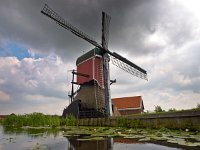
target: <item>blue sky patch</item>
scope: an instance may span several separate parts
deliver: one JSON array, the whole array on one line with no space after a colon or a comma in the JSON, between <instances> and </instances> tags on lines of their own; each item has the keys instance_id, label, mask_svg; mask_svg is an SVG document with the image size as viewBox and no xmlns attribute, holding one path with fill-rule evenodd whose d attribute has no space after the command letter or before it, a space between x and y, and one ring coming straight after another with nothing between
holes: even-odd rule
<instances>
[{"instance_id":1,"label":"blue sky patch","mask_svg":"<svg viewBox=\"0 0 200 150\"><path fill-rule=\"evenodd\" d=\"M33 55L34 54L31 54L27 48L22 45L19 44L14 42L11 42L7 43L4 47L0 47L0 57L16 57L20 60L24 58L33 58L37 59L43 57L45 57L40 54L37 54L37 53Z\"/></svg>"}]
</instances>

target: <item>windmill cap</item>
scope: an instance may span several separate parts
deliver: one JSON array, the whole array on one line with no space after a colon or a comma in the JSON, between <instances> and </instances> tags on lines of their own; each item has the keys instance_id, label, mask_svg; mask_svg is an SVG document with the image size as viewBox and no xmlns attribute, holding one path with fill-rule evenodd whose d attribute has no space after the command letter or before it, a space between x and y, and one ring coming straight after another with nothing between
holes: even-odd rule
<instances>
[{"instance_id":1,"label":"windmill cap","mask_svg":"<svg viewBox=\"0 0 200 150\"><path fill-rule=\"evenodd\" d=\"M76 65L78 65L83 62L95 56L103 56L104 52L105 51L102 51L99 47L98 49L97 47L89 51L81 56L77 58L76 63Z\"/></svg>"}]
</instances>

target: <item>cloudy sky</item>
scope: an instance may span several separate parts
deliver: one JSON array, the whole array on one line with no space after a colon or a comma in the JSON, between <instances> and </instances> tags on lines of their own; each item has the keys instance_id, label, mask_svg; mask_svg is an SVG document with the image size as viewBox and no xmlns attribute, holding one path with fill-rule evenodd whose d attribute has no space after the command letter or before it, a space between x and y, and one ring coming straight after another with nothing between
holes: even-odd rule
<instances>
[{"instance_id":1,"label":"cloudy sky","mask_svg":"<svg viewBox=\"0 0 200 150\"><path fill-rule=\"evenodd\" d=\"M101 40L101 12L105 10L111 17L109 44L109 49L122 55L143 68L148 71L148 81L135 77L111 65L111 79L117 79L117 82L111 86L112 98L119 97L142 95L144 102L145 110L154 110L155 105L160 105L163 109L168 110L169 108L186 109L194 108L200 101L200 1L196 0L89 0L0 0L0 114L7 114L14 113L21 114L35 112L41 112L47 114L62 114L63 108L67 106L69 99L67 95L70 88L71 74L69 70L76 68L75 64L76 58L94 47L93 46L64 29L48 18L40 13L45 3L46 3L72 24L96 39L100 44Z\"/></svg>"}]
</instances>

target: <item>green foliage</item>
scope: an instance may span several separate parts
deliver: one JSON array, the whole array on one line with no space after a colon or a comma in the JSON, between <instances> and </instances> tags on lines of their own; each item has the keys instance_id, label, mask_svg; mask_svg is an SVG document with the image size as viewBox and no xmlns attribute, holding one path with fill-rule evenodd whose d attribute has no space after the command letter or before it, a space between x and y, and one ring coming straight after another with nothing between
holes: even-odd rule
<instances>
[{"instance_id":1,"label":"green foliage","mask_svg":"<svg viewBox=\"0 0 200 150\"><path fill-rule=\"evenodd\" d=\"M78 124L78 122L76 118L72 115L70 115L66 118L62 118L60 124L62 126L74 126Z\"/></svg>"},{"instance_id":2,"label":"green foliage","mask_svg":"<svg viewBox=\"0 0 200 150\"><path fill-rule=\"evenodd\" d=\"M3 119L0 119L0 124L2 124L3 123Z\"/></svg>"},{"instance_id":3,"label":"green foliage","mask_svg":"<svg viewBox=\"0 0 200 150\"><path fill-rule=\"evenodd\" d=\"M200 104L197 104L196 108L194 109L200 110Z\"/></svg>"},{"instance_id":4,"label":"green foliage","mask_svg":"<svg viewBox=\"0 0 200 150\"><path fill-rule=\"evenodd\" d=\"M24 126L41 127L48 127L65 126L73 126L77 125L78 122L76 118L72 115L71 115L66 118L62 118L58 116L54 115L45 115L41 113L31 113L33 114L19 115L12 114L8 116L4 119L2 120L2 124L6 126L16 126L20 127Z\"/></svg>"},{"instance_id":5,"label":"green foliage","mask_svg":"<svg viewBox=\"0 0 200 150\"><path fill-rule=\"evenodd\" d=\"M160 107L162 106L157 106L159 105L155 106L155 110L153 110L157 113L158 112L166 112Z\"/></svg>"},{"instance_id":6,"label":"green foliage","mask_svg":"<svg viewBox=\"0 0 200 150\"><path fill-rule=\"evenodd\" d=\"M118 117L120 118L116 118L116 122L115 126L120 127L127 127L128 121L129 120L125 117Z\"/></svg>"},{"instance_id":7,"label":"green foliage","mask_svg":"<svg viewBox=\"0 0 200 150\"><path fill-rule=\"evenodd\" d=\"M2 124L3 122L3 125L12 125L16 122L17 118L18 117L14 114L12 114L8 116L3 120Z\"/></svg>"},{"instance_id":8,"label":"green foliage","mask_svg":"<svg viewBox=\"0 0 200 150\"><path fill-rule=\"evenodd\" d=\"M129 120L129 127L136 128L142 127L142 123L141 125L142 121L139 119L132 119L134 120Z\"/></svg>"},{"instance_id":9,"label":"green foliage","mask_svg":"<svg viewBox=\"0 0 200 150\"><path fill-rule=\"evenodd\" d=\"M55 115L56 116L44 115L41 113L31 113L33 114L19 115L12 114L6 117L3 121L3 125L16 126L20 126L18 127L25 126L31 126L35 127L42 126L59 126L60 124L60 117Z\"/></svg>"},{"instance_id":10,"label":"green foliage","mask_svg":"<svg viewBox=\"0 0 200 150\"><path fill-rule=\"evenodd\" d=\"M174 108L171 108L167 111L170 112L175 112L178 111Z\"/></svg>"},{"instance_id":11,"label":"green foliage","mask_svg":"<svg viewBox=\"0 0 200 150\"><path fill-rule=\"evenodd\" d=\"M74 126L78 124L78 122L76 118L72 115L71 115L66 118L62 118L58 116L54 115L45 115L41 113L31 113L33 114L19 115L12 114L8 116L4 119L3 118L2 124L6 126L16 126L20 127L24 126L41 127L48 127L65 126Z\"/></svg>"}]
</instances>

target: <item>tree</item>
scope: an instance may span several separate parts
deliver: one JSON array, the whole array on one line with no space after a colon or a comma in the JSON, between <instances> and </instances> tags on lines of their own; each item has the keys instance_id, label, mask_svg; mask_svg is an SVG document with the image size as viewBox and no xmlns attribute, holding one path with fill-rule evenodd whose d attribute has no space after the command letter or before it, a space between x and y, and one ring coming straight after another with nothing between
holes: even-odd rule
<instances>
[{"instance_id":1,"label":"tree","mask_svg":"<svg viewBox=\"0 0 200 150\"><path fill-rule=\"evenodd\" d=\"M173 112L178 111L174 108L170 108L168 111L169 112Z\"/></svg>"},{"instance_id":2,"label":"tree","mask_svg":"<svg viewBox=\"0 0 200 150\"><path fill-rule=\"evenodd\" d=\"M162 106L157 106L159 105L155 106L155 110L153 111L158 112L164 112L164 110L160 107Z\"/></svg>"},{"instance_id":3,"label":"tree","mask_svg":"<svg viewBox=\"0 0 200 150\"><path fill-rule=\"evenodd\" d=\"M200 110L200 104L197 104L196 109L199 110Z\"/></svg>"}]
</instances>

